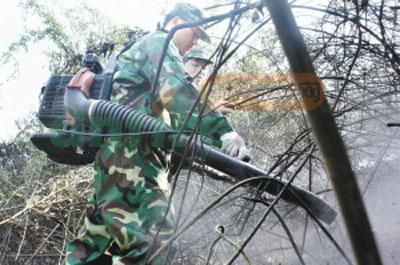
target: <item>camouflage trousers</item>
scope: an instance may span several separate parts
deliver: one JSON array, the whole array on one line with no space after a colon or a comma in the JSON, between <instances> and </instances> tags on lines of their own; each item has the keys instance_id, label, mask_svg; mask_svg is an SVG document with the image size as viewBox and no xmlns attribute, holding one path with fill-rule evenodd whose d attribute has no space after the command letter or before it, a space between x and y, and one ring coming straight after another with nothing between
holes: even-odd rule
<instances>
[{"instance_id":1,"label":"camouflage trousers","mask_svg":"<svg viewBox=\"0 0 400 265\"><path fill-rule=\"evenodd\" d=\"M95 192L89 201L84 226L79 237L68 243L66 265L75 265L90 264L106 252L112 255L112 264L135 265L145 264L146 257L154 252L160 245L164 241L172 235L174 223L171 212L164 219L168 205L165 189L168 185L167 174L164 166L153 152L149 151L144 153L119 142L109 142L97 155L95 168L96 172L94 182ZM171 264L167 259L172 256L165 253L150 264Z\"/></svg>"}]
</instances>

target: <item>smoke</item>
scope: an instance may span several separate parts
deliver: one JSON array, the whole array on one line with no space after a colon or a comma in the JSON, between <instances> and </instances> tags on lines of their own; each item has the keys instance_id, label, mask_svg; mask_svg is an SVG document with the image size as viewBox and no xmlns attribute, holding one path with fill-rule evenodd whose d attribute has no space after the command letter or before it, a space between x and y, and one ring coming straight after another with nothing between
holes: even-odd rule
<instances>
[{"instance_id":1,"label":"smoke","mask_svg":"<svg viewBox=\"0 0 400 265\"><path fill-rule=\"evenodd\" d=\"M375 235L384 264L400 264L400 256L398 249L400 238L400 208L399 204L400 194L397 190L400 183L399 177L400 169L399 159L400 141L400 129L386 127L386 122L393 122L398 112L387 109L386 114L379 118L368 119L364 116L355 115L354 119L346 118L347 127L342 132L367 210L372 228ZM318 265L322 264L337 265L349 264L341 252L354 264L355 262L346 228L328 178L324 172L322 160L320 165L313 169L313 190L322 198L337 209L339 213L337 220L329 226L324 224L329 236L318 226L304 210L282 201L275 208L276 212L269 214L260 227L233 264L264 264L268 265L283 264L301 264L296 248L305 264ZM256 227L267 209L265 205L249 202L252 194L247 188L241 188L208 211L181 236L177 242L178 249L177 264L226 264L232 257ZM192 172L191 175L187 170L180 173L174 198L175 215L179 221L178 229L202 212L213 201L232 185L209 177L211 176ZM310 171L306 170L300 177L296 184L306 186L304 180ZM260 156L255 161L266 161L265 164L270 164L270 159ZM338 123L343 122L339 118ZM295 242L295 248L291 241ZM329 239L330 235L334 240Z\"/></svg>"}]
</instances>

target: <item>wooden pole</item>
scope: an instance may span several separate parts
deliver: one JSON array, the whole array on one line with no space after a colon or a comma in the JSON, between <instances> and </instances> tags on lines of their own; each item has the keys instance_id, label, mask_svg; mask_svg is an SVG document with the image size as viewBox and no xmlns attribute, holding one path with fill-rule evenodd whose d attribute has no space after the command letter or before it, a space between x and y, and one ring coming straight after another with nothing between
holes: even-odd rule
<instances>
[{"instance_id":1,"label":"wooden pole","mask_svg":"<svg viewBox=\"0 0 400 265\"><path fill-rule=\"evenodd\" d=\"M288 4L287 0L264 0L272 18L278 35L290 65L294 81L300 90L302 96L303 106L307 113L308 118L322 153L340 206L356 259L358 264L363 265L377 265L382 264L360 192L342 139L330 110L324 94L323 84L316 75L308 52L305 43Z\"/></svg>"}]
</instances>

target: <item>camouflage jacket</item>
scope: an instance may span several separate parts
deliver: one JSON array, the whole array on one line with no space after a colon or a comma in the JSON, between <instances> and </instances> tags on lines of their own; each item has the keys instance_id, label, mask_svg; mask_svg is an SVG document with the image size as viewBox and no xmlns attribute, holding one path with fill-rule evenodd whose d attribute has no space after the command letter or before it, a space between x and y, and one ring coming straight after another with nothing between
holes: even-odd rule
<instances>
[{"instance_id":1,"label":"camouflage jacket","mask_svg":"<svg viewBox=\"0 0 400 265\"><path fill-rule=\"evenodd\" d=\"M152 85L155 81L157 69L162 54L163 46L166 40L167 33L159 30L144 37L119 56L117 64L117 70L114 75L113 100L121 104L127 105L140 110L155 117L159 117L171 125L173 129L178 130L182 129L187 130L193 130L196 126L202 104L198 104L194 111L191 115L185 128L182 127L198 97L198 91L187 79L187 75L184 69L181 56L176 45L171 41L167 50L154 95L151 95ZM200 134L219 142L220 135L233 130L225 117L219 113L206 108L205 115L203 114L200 125Z\"/></svg>"}]
</instances>

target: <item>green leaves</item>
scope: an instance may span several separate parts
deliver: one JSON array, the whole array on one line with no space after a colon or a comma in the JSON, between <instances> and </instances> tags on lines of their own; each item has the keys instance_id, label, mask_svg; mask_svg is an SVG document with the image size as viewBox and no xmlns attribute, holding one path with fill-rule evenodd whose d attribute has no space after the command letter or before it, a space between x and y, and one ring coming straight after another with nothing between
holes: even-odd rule
<instances>
[{"instance_id":1,"label":"green leaves","mask_svg":"<svg viewBox=\"0 0 400 265\"><path fill-rule=\"evenodd\" d=\"M143 31L137 28L133 29L129 29L125 26L115 24L103 14L95 9L85 5L70 7L66 7L66 3L59 0L52 1L34 0L21 0L19 7L23 9L25 24L25 31L14 42L10 44L7 50L1 55L0 64L5 64L9 63L22 51L27 52L32 45L44 44L44 52L50 61L49 68L53 74L74 74L81 66L81 59L88 49L94 50L106 57L107 52L117 44L121 47L124 43L129 41L131 35L133 38ZM105 51L105 47L111 48Z\"/></svg>"}]
</instances>

